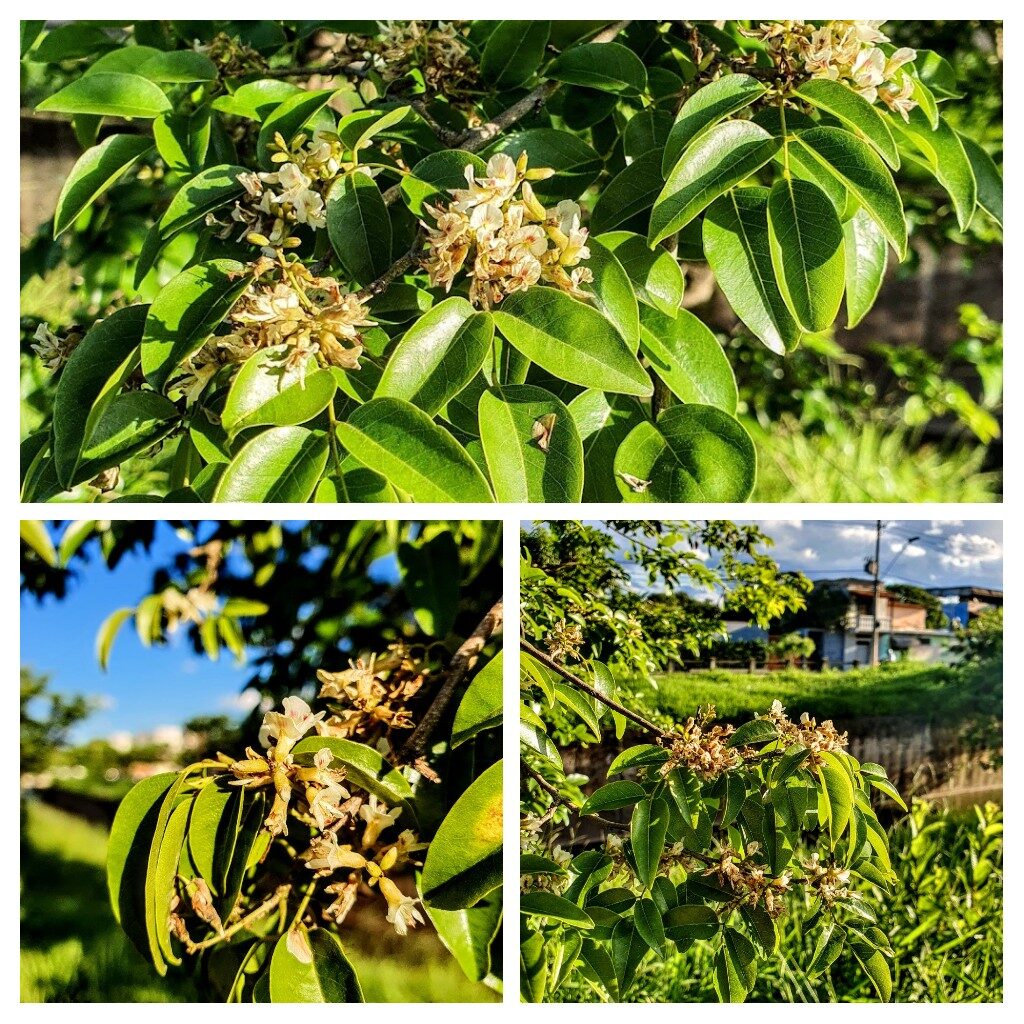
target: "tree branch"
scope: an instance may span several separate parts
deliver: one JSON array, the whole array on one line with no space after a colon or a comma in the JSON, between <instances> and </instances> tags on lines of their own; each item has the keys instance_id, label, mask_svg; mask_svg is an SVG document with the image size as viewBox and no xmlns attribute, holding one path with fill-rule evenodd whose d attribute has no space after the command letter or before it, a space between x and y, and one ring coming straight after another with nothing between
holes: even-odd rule
<instances>
[{"instance_id":1,"label":"tree branch","mask_svg":"<svg viewBox=\"0 0 1024 1024\"><path fill-rule=\"evenodd\" d=\"M420 722L399 753L399 763L411 763L423 754L430 736L439 723L444 711L465 675L475 664L480 653L493 634L501 634L503 626L503 603L500 599L488 612L472 633L456 651L449 664L445 680Z\"/></svg>"},{"instance_id":2,"label":"tree branch","mask_svg":"<svg viewBox=\"0 0 1024 1024\"><path fill-rule=\"evenodd\" d=\"M580 807L564 796L522 757L520 761L523 770L547 793L559 804L565 807L576 816L584 816L592 818L597 822L609 828L622 829L623 825L605 818L593 812L583 815Z\"/></svg>"},{"instance_id":3,"label":"tree branch","mask_svg":"<svg viewBox=\"0 0 1024 1024\"><path fill-rule=\"evenodd\" d=\"M658 737L666 737L670 735L642 716L604 695L523 638L521 642L521 648L546 667L560 675L574 686L595 698L608 707Z\"/></svg>"}]
</instances>

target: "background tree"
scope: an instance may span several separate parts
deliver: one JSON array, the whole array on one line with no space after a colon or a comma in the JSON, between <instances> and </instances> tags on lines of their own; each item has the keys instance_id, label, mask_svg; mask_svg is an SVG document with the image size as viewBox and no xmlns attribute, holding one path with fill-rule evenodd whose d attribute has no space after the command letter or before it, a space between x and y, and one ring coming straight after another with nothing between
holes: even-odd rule
<instances>
[{"instance_id":1,"label":"background tree","mask_svg":"<svg viewBox=\"0 0 1024 1024\"><path fill-rule=\"evenodd\" d=\"M74 726L88 717L95 707L94 702L82 695L68 695L50 691L50 678L22 666L20 673L20 769L22 773L38 773L49 767L56 753L67 745L69 733Z\"/></svg>"}]
</instances>

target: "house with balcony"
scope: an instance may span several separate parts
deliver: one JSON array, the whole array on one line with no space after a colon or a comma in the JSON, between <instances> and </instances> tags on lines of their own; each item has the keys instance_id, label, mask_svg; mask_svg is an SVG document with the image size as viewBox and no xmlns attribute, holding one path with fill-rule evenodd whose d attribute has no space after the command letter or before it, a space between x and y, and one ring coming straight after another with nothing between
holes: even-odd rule
<instances>
[{"instance_id":1,"label":"house with balcony","mask_svg":"<svg viewBox=\"0 0 1024 1024\"><path fill-rule=\"evenodd\" d=\"M815 641L817 658L831 667L852 668L870 665L874 614L873 609L874 593L871 579L850 578L817 581L807 600L807 607L798 630ZM881 583L878 595L879 662L906 660L922 662L941 661L946 657L953 634L951 629L932 629L926 625L927 609L924 605L891 592Z\"/></svg>"},{"instance_id":2,"label":"house with balcony","mask_svg":"<svg viewBox=\"0 0 1024 1024\"><path fill-rule=\"evenodd\" d=\"M951 623L963 628L985 611L1001 607L1003 603L1003 591L995 589L970 585L965 586L939 587L929 588L929 592L940 600L944 614L948 617Z\"/></svg>"}]
</instances>

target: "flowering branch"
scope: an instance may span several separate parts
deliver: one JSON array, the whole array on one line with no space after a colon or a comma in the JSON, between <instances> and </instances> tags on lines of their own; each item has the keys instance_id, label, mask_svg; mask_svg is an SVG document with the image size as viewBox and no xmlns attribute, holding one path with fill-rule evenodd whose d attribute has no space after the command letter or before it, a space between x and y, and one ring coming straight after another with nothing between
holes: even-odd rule
<instances>
[{"instance_id":1,"label":"flowering branch","mask_svg":"<svg viewBox=\"0 0 1024 1024\"><path fill-rule=\"evenodd\" d=\"M187 947L190 954L200 951L227 940L235 934L261 918L274 909L285 900L291 890L291 885L281 885L271 897L258 907L222 932L198 943L192 943Z\"/></svg>"}]
</instances>

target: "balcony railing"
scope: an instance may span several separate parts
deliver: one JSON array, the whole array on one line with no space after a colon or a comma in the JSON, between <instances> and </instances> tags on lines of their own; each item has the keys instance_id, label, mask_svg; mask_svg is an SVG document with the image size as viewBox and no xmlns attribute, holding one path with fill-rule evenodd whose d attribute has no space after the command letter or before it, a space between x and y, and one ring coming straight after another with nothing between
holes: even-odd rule
<instances>
[{"instance_id":1,"label":"balcony railing","mask_svg":"<svg viewBox=\"0 0 1024 1024\"><path fill-rule=\"evenodd\" d=\"M860 633L869 633L873 630L874 621L873 616L869 614L848 613L845 619L845 629ZM891 616L880 616L878 621L880 630L884 632L890 631L892 627Z\"/></svg>"}]
</instances>

